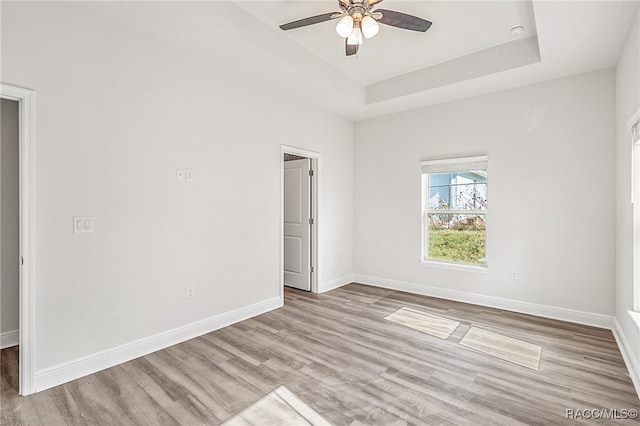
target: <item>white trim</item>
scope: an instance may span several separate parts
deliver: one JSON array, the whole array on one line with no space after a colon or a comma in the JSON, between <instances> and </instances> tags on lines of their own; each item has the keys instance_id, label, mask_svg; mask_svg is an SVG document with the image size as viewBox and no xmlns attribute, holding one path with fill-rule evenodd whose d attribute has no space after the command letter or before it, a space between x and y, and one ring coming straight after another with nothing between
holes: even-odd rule
<instances>
[{"instance_id":1,"label":"white trim","mask_svg":"<svg viewBox=\"0 0 640 426\"><path fill-rule=\"evenodd\" d=\"M428 260L419 260L420 264L422 267L443 269L454 270L477 273L481 273L485 274L491 272L491 268L484 266L475 265L463 263L448 262L444 261Z\"/></svg>"},{"instance_id":2,"label":"white trim","mask_svg":"<svg viewBox=\"0 0 640 426\"><path fill-rule=\"evenodd\" d=\"M633 383L637 394L640 400L640 360L639 360L633 356L634 353L624 332L617 318L614 318L614 326L612 329L613 333Z\"/></svg>"},{"instance_id":3,"label":"white trim","mask_svg":"<svg viewBox=\"0 0 640 426\"><path fill-rule=\"evenodd\" d=\"M526 302L447 289L417 284L362 275L354 274L354 282L417 294L495 308L577 323L603 328L612 329L614 325L614 318L610 316L563 308Z\"/></svg>"},{"instance_id":4,"label":"white trim","mask_svg":"<svg viewBox=\"0 0 640 426\"><path fill-rule=\"evenodd\" d=\"M488 155L485 154L480 156L458 157L453 158L433 159L427 159L421 160L421 166L435 166L452 165L472 163L478 163L482 164L482 168L486 168L486 164L488 161Z\"/></svg>"},{"instance_id":5,"label":"white trim","mask_svg":"<svg viewBox=\"0 0 640 426\"><path fill-rule=\"evenodd\" d=\"M335 279L324 282L319 283L318 288L318 293L323 293L343 286L349 284L353 282L353 275L349 274Z\"/></svg>"},{"instance_id":6,"label":"white trim","mask_svg":"<svg viewBox=\"0 0 640 426\"><path fill-rule=\"evenodd\" d=\"M634 323L640 332L640 312L634 311L629 310L628 312L632 319Z\"/></svg>"},{"instance_id":7,"label":"white trim","mask_svg":"<svg viewBox=\"0 0 640 426\"><path fill-rule=\"evenodd\" d=\"M19 330L15 330L7 331L0 334L0 349L3 349L19 345Z\"/></svg>"},{"instance_id":8,"label":"white trim","mask_svg":"<svg viewBox=\"0 0 640 426\"><path fill-rule=\"evenodd\" d=\"M19 140L20 148L19 194L20 214L20 256L23 260L20 268L19 337L20 342L19 363L19 394L26 395L33 393L33 386L35 374L35 349L34 326L35 305L34 301L35 277L34 237L35 211L34 197L35 191L35 135L34 128L35 114L35 92L31 90L0 83L0 97L18 101L20 118Z\"/></svg>"},{"instance_id":9,"label":"white trim","mask_svg":"<svg viewBox=\"0 0 640 426\"><path fill-rule=\"evenodd\" d=\"M287 145L280 145L281 149L281 154L287 153L303 157L310 158L318 158L322 155L318 152L306 149Z\"/></svg>"},{"instance_id":10,"label":"white trim","mask_svg":"<svg viewBox=\"0 0 640 426\"><path fill-rule=\"evenodd\" d=\"M627 129L629 129L630 130L633 126L635 124L639 121L640 121L640 107L631 117L628 121L627 124Z\"/></svg>"},{"instance_id":11,"label":"white trim","mask_svg":"<svg viewBox=\"0 0 640 426\"><path fill-rule=\"evenodd\" d=\"M279 267L280 271L280 293L283 297L284 285L284 153L305 157L311 159L311 165L314 173L311 190L312 190L311 211L313 219L313 225L311 228L311 237L312 241L311 254L311 260L314 270L311 274L311 292L315 293L319 293L319 284L320 266L318 261L319 245L318 230L321 225L318 206L321 198L320 189L321 170L320 153L313 151L285 145L280 145L280 227L280 263Z\"/></svg>"},{"instance_id":12,"label":"white trim","mask_svg":"<svg viewBox=\"0 0 640 426\"><path fill-rule=\"evenodd\" d=\"M640 141L636 141L632 146L631 151L632 164L631 173L632 183L631 181L632 194L631 198L632 202L632 244L633 264L632 268L633 298L633 306L636 311L640 311Z\"/></svg>"},{"instance_id":13,"label":"white trim","mask_svg":"<svg viewBox=\"0 0 640 426\"><path fill-rule=\"evenodd\" d=\"M640 311L640 182L640 139L633 140L633 127L636 126L636 132L640 131L638 128L640 120L640 107L630 118L627 123L627 128L632 135L631 160L631 186L632 192L631 196L632 206L632 222L633 226L632 233L632 239L633 269L632 273L633 297L633 307L636 312Z\"/></svg>"},{"instance_id":14,"label":"white trim","mask_svg":"<svg viewBox=\"0 0 640 426\"><path fill-rule=\"evenodd\" d=\"M70 381L134 359L202 335L253 317L283 306L283 297L276 297L241 308L154 335L71 361L62 363L36 372L35 381L35 390L39 392Z\"/></svg>"}]
</instances>

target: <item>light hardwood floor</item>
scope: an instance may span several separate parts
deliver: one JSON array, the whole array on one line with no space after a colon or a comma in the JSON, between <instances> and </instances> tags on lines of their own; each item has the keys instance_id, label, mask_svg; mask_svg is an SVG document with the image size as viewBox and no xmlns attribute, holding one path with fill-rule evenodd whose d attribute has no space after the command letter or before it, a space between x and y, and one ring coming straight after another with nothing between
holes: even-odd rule
<instances>
[{"instance_id":1,"label":"light hardwood floor","mask_svg":"<svg viewBox=\"0 0 640 426\"><path fill-rule=\"evenodd\" d=\"M611 331L483 307L354 284L318 295L289 289L285 291L285 307L26 398L17 396L17 349L2 350L1 375L1 424L67 425L174 424L221 424L280 386L284 386L333 425L452 425L520 425L603 424L638 425L638 420L593 421L565 419L567 409L640 409L640 404ZM507 362L458 344L471 325L543 347L538 371ZM461 322L448 339L441 339L384 319L402 306Z\"/></svg>"}]
</instances>

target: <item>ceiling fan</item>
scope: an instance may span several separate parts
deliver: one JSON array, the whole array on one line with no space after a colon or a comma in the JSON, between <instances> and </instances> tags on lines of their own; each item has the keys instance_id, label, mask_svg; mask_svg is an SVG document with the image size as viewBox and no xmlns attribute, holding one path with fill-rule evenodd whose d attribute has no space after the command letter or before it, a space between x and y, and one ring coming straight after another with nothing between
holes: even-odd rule
<instances>
[{"instance_id":1,"label":"ceiling fan","mask_svg":"<svg viewBox=\"0 0 640 426\"><path fill-rule=\"evenodd\" d=\"M341 11L327 13L306 18L280 25L281 30L289 30L340 18L336 27L336 32L345 39L345 50L347 56L355 55L363 42L363 38L370 38L376 35L379 30L378 22L395 27L414 31L425 32L431 27L432 23L424 19L411 15L395 11L382 9L371 10L383 0L338 0Z\"/></svg>"}]
</instances>

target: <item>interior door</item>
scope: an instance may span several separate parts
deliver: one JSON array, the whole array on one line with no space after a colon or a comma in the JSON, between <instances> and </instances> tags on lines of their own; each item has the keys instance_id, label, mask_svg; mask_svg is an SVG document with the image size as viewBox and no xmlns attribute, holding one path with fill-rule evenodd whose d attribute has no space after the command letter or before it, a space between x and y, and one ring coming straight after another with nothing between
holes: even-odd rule
<instances>
[{"instance_id":1,"label":"interior door","mask_svg":"<svg viewBox=\"0 0 640 426\"><path fill-rule=\"evenodd\" d=\"M284 169L284 285L308 291L311 290L311 212L310 206L311 196L311 159L301 159L284 162Z\"/></svg>"}]
</instances>

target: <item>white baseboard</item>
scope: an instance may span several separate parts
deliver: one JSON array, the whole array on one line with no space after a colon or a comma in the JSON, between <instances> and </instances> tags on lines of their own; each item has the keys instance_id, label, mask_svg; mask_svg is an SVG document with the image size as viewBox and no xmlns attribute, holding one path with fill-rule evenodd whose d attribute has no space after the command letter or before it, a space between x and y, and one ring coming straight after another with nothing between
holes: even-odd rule
<instances>
[{"instance_id":1,"label":"white baseboard","mask_svg":"<svg viewBox=\"0 0 640 426\"><path fill-rule=\"evenodd\" d=\"M322 293L341 287L345 285L353 282L353 275L349 274L329 281L323 282L318 284L318 293Z\"/></svg>"},{"instance_id":2,"label":"white baseboard","mask_svg":"<svg viewBox=\"0 0 640 426\"><path fill-rule=\"evenodd\" d=\"M496 297L458 291L405 282L362 275L354 274L354 281L359 283L417 294L491 307L565 321L609 329L615 329L614 317L610 316L563 308L537 304Z\"/></svg>"},{"instance_id":3,"label":"white baseboard","mask_svg":"<svg viewBox=\"0 0 640 426\"><path fill-rule=\"evenodd\" d=\"M617 318L614 318L615 327L612 330L632 380L637 394L640 400L640 360L635 358L629 342Z\"/></svg>"},{"instance_id":4,"label":"white baseboard","mask_svg":"<svg viewBox=\"0 0 640 426\"><path fill-rule=\"evenodd\" d=\"M202 335L272 310L283 306L283 298L275 297L255 304L199 321L110 349L35 372L35 380L34 391L38 392L102 370L128 361Z\"/></svg>"},{"instance_id":5,"label":"white baseboard","mask_svg":"<svg viewBox=\"0 0 640 426\"><path fill-rule=\"evenodd\" d=\"M0 349L4 349L10 347L19 345L19 330L13 330L9 331L0 333Z\"/></svg>"}]
</instances>

